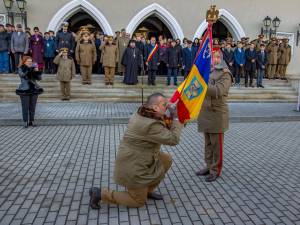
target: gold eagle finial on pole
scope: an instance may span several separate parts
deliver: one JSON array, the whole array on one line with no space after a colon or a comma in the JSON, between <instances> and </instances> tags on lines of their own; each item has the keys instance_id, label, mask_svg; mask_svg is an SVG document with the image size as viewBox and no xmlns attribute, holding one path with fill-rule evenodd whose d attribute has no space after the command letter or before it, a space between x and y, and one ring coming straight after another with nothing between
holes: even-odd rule
<instances>
[{"instance_id":1,"label":"gold eagle finial on pole","mask_svg":"<svg viewBox=\"0 0 300 225\"><path fill-rule=\"evenodd\" d=\"M217 19L218 21L219 15L219 10L216 9L216 5L211 5L209 10L207 10L206 19L207 22L210 23L216 23Z\"/></svg>"}]
</instances>

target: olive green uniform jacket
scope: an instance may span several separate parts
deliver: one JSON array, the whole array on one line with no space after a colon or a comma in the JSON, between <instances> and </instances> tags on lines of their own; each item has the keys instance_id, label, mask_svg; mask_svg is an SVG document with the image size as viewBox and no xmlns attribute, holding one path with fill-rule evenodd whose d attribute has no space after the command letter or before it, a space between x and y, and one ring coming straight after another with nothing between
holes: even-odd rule
<instances>
[{"instance_id":1,"label":"olive green uniform jacket","mask_svg":"<svg viewBox=\"0 0 300 225\"><path fill-rule=\"evenodd\" d=\"M114 176L115 182L128 188L144 188L156 184L165 177L165 169L159 157L161 145L168 145L173 146L178 144L180 140L180 136L183 125L176 121L174 121L171 129L167 129L163 121L161 121L145 117L136 114L131 118L123 138L120 144L116 159Z\"/></svg>"},{"instance_id":2,"label":"olive green uniform jacket","mask_svg":"<svg viewBox=\"0 0 300 225\"><path fill-rule=\"evenodd\" d=\"M222 68L221 70L215 70L211 72L209 81L208 88L205 99L203 103L202 108L198 117L198 131L206 133L224 133L229 127L229 112L227 102L228 93L231 85L231 77L230 73L225 70L223 72Z\"/></svg>"}]
</instances>

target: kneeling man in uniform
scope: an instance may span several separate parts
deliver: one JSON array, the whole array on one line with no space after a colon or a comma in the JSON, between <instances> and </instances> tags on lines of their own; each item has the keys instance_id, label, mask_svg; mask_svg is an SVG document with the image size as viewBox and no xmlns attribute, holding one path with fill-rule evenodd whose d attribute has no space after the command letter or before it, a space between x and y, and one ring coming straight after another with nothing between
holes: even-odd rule
<instances>
[{"instance_id":1,"label":"kneeling man in uniform","mask_svg":"<svg viewBox=\"0 0 300 225\"><path fill-rule=\"evenodd\" d=\"M172 163L171 155L160 151L161 145L168 145L173 146L179 143L181 132L183 125L175 119L169 129L164 121L164 116L166 112L168 104L168 100L160 92L149 96L146 104L140 107L138 111L130 120L126 131L120 144L116 159L114 178L116 183L125 187L126 191L121 192L112 190L104 189L101 192L99 188L94 187L90 189L90 204L93 209L99 208L100 201L111 204L118 204L130 207L142 207L148 198L156 200L162 200L162 196L154 192L167 173ZM176 114L177 110L173 113Z\"/></svg>"},{"instance_id":2,"label":"kneeling man in uniform","mask_svg":"<svg viewBox=\"0 0 300 225\"><path fill-rule=\"evenodd\" d=\"M209 182L215 181L221 174L223 157L224 132L228 130L229 124L229 115L227 101L228 94L231 84L231 74L223 60L222 53L218 50L213 53L213 63L210 75L206 96L198 118L198 131L204 133L205 141L205 159L206 167L195 173L199 176L207 176L205 180Z\"/></svg>"}]
</instances>

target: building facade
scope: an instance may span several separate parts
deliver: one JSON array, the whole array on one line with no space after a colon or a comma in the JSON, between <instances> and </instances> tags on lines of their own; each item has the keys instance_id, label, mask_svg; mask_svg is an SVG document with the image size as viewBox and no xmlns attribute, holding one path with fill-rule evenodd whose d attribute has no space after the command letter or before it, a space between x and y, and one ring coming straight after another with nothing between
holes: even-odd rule
<instances>
[{"instance_id":1,"label":"building facade","mask_svg":"<svg viewBox=\"0 0 300 225\"><path fill-rule=\"evenodd\" d=\"M236 40L246 36L252 39L256 39L263 26L263 19L267 16L280 18L281 22L277 30L279 36L289 37L293 52L292 60L288 68L288 74L300 75L300 65L299 61L300 53L300 47L296 46L297 38L297 30L299 30L300 16L298 12L300 5L300 0L287 0L284 2L277 0L245 0L241 1L233 0L190 0L186 1L174 0L128 0L124 1L114 0L53 0L49 1L33 0L27 1L27 19L29 27L39 26L42 31L51 30L59 30L60 26L63 21L70 21L73 29L75 29L82 25L90 24L107 34L113 35L115 31L125 28L127 32L132 34L139 29L156 29L162 31L169 36L182 39L186 37L190 39L201 36L205 31L207 27L205 20L206 12L211 4L215 4L220 12L220 27L216 34L223 35L225 31ZM0 7L4 13L5 8L1 0Z\"/></svg>"}]
</instances>

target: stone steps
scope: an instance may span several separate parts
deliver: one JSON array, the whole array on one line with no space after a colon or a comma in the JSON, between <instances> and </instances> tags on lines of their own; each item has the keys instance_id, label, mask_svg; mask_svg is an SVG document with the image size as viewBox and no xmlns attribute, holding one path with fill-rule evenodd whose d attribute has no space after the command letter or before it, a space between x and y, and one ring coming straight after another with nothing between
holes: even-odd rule
<instances>
[{"instance_id":1,"label":"stone steps","mask_svg":"<svg viewBox=\"0 0 300 225\"><path fill-rule=\"evenodd\" d=\"M142 85L140 84L133 86L122 84L123 76L115 76L115 84L113 87L104 85L104 75L93 75L93 85L82 85L81 80L78 74L72 81L71 87L72 101L79 102L141 102L141 97ZM229 95L229 102L297 102L297 94L287 81L281 80L264 80L264 84L265 88L245 88L244 86L236 87L231 87ZM0 102L14 102L19 101L19 97L15 94L15 90L20 82L18 75L14 74L0 75ZM43 102L53 102L60 101L60 91L58 82L55 77L55 75L43 75L43 79L40 83L45 91L40 97L39 100ZM157 86L150 86L146 85L147 77L143 76L144 84L143 88L145 97L154 92L161 92L170 98L176 89L176 86L165 86L166 77L157 77ZM182 83L183 77L179 77L178 81ZM141 77L138 78L141 82Z\"/></svg>"}]
</instances>

